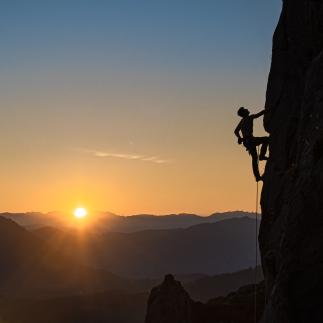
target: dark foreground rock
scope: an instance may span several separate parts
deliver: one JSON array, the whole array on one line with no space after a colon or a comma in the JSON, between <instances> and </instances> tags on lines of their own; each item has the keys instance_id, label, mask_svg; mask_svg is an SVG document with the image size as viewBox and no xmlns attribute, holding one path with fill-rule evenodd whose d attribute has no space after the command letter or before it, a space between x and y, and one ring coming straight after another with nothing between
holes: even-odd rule
<instances>
[{"instance_id":1,"label":"dark foreground rock","mask_svg":"<svg viewBox=\"0 0 323 323\"><path fill-rule=\"evenodd\" d=\"M282 13L273 40L272 64L268 84L266 108L271 110L265 117L265 128L270 134L270 158L267 164L261 202L263 216L259 238L268 299L264 317L264 323L288 323L323 322L323 191L323 0L284 0Z\"/></svg>"},{"instance_id":2,"label":"dark foreground rock","mask_svg":"<svg viewBox=\"0 0 323 323\"><path fill-rule=\"evenodd\" d=\"M193 310L194 304L189 295L184 289L179 281L176 281L172 275L166 275L162 284L152 289L149 297L147 310L146 323L193 323Z\"/></svg>"},{"instance_id":3,"label":"dark foreground rock","mask_svg":"<svg viewBox=\"0 0 323 323\"><path fill-rule=\"evenodd\" d=\"M255 316L254 285L248 285L225 297L219 297L211 300L206 303L196 302L190 298L189 294L185 291L180 282L176 281L172 275L167 275L163 283L152 290L148 302L147 313L145 323L249 323L254 321ZM257 321L260 320L264 303L264 284L262 283L257 286Z\"/></svg>"}]
</instances>

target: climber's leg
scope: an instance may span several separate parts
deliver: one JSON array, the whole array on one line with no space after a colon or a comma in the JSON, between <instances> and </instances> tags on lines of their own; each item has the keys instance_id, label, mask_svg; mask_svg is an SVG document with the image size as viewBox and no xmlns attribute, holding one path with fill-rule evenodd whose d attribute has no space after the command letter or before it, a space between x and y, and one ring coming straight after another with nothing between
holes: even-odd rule
<instances>
[{"instance_id":1,"label":"climber's leg","mask_svg":"<svg viewBox=\"0 0 323 323\"><path fill-rule=\"evenodd\" d=\"M269 138L267 137L262 137L262 142L263 140L261 147L259 158L261 160L266 160L269 158L267 157L266 156L266 155L269 143Z\"/></svg>"},{"instance_id":2,"label":"climber's leg","mask_svg":"<svg viewBox=\"0 0 323 323\"><path fill-rule=\"evenodd\" d=\"M267 158L266 155L268 148L269 142L269 138L267 137L254 137L254 142L256 147L257 146L261 145L260 153L259 156L259 160L268 160L268 156Z\"/></svg>"},{"instance_id":3,"label":"climber's leg","mask_svg":"<svg viewBox=\"0 0 323 323\"><path fill-rule=\"evenodd\" d=\"M250 154L252 158L252 167L255 178L257 182L261 180L262 180L262 176L261 178L259 171L258 158L256 147L255 145L254 147L250 149Z\"/></svg>"}]
</instances>

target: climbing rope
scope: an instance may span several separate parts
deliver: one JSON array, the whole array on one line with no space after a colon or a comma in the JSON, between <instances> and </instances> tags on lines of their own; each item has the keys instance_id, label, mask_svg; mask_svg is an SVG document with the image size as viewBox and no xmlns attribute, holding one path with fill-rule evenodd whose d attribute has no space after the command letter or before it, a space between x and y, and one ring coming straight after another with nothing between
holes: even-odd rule
<instances>
[{"instance_id":1,"label":"climbing rope","mask_svg":"<svg viewBox=\"0 0 323 323\"><path fill-rule=\"evenodd\" d=\"M255 244L256 245L255 252L255 263L254 282L254 323L257 323L257 276L258 256L258 219L259 191L259 183L257 180L256 185L256 198L255 215L256 219L255 224L256 222L255 235L256 239ZM257 147L257 162L259 166L259 147Z\"/></svg>"}]
</instances>

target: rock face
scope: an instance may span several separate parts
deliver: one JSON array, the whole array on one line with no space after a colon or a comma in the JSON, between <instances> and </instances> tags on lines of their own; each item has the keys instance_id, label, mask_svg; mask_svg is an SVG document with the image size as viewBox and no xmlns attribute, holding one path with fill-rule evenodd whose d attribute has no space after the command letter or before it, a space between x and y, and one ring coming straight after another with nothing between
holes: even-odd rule
<instances>
[{"instance_id":1,"label":"rock face","mask_svg":"<svg viewBox=\"0 0 323 323\"><path fill-rule=\"evenodd\" d=\"M260 232L259 239L266 284L267 303L264 318L265 323L312 322L323 322L323 177L323 0L284 0L282 13L273 40L272 63L267 92L266 108L270 110L265 117L264 124L266 129L270 134L270 159L267 164L261 201L263 217Z\"/></svg>"},{"instance_id":2,"label":"rock face","mask_svg":"<svg viewBox=\"0 0 323 323\"><path fill-rule=\"evenodd\" d=\"M193 302L188 294L184 289L180 283L181 282L176 281L172 275L166 275L164 280L162 284L152 289L148 302L148 305L146 319L145 323L193 323L193 316L192 312L193 306Z\"/></svg>"}]
</instances>

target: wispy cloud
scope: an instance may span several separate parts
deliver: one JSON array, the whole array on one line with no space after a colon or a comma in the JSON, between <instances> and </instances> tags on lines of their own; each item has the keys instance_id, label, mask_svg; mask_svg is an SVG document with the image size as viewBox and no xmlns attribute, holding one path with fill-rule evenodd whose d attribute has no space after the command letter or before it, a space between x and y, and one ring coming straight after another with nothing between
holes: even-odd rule
<instances>
[{"instance_id":1,"label":"wispy cloud","mask_svg":"<svg viewBox=\"0 0 323 323\"><path fill-rule=\"evenodd\" d=\"M76 150L78 150L84 153L86 153L99 158L115 158L131 160L136 160L150 162L158 164L163 164L170 163L170 160L160 158L160 157L156 156L152 156L133 154L127 154L121 153L109 152L97 150L82 148L80 148Z\"/></svg>"}]
</instances>

